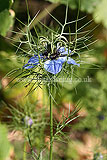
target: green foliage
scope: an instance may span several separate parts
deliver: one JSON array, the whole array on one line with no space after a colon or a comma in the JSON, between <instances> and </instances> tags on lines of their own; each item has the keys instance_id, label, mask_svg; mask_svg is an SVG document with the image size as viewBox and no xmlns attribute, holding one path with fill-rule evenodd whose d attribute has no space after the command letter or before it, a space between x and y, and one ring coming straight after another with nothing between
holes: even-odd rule
<instances>
[{"instance_id":1,"label":"green foliage","mask_svg":"<svg viewBox=\"0 0 107 160\"><path fill-rule=\"evenodd\" d=\"M68 160L75 159L77 159L78 160L79 158L77 151L74 147L74 143L73 145L74 142L73 141L69 143L68 146L67 150L66 151L66 155ZM79 144L78 143L78 145L79 145Z\"/></svg>"},{"instance_id":2,"label":"green foliage","mask_svg":"<svg viewBox=\"0 0 107 160\"><path fill-rule=\"evenodd\" d=\"M102 23L107 29L107 10L106 8L107 4L107 0L101 0L103 1L99 0L80 0L80 10L84 12L91 13L93 15L95 22L100 23ZM79 5L79 0L68 0L68 4L70 8L74 9L78 9ZM47 0L54 3L59 2L62 4L63 4L67 5L67 1L65 0Z\"/></svg>"},{"instance_id":3,"label":"green foliage","mask_svg":"<svg viewBox=\"0 0 107 160\"><path fill-rule=\"evenodd\" d=\"M99 4L100 0L87 0L89 1L84 0L80 0L81 4L81 8L80 6L81 11L85 11L89 13L92 13L97 5Z\"/></svg>"},{"instance_id":4,"label":"green foliage","mask_svg":"<svg viewBox=\"0 0 107 160\"><path fill-rule=\"evenodd\" d=\"M96 7L94 14L94 18L97 23L101 23L100 22L107 28L107 7L106 9L107 4L107 0L102 0Z\"/></svg>"},{"instance_id":5,"label":"green foliage","mask_svg":"<svg viewBox=\"0 0 107 160\"><path fill-rule=\"evenodd\" d=\"M99 42L96 46L96 51L94 51L94 57L88 57L90 58L83 57L83 60L88 62L89 59L92 58L92 60L95 60L96 64L102 66L102 68L97 68L92 64L88 65L89 68L85 65L77 69L76 72L78 78L82 79L88 75L92 81L91 83L84 83L80 81L71 83L73 84L62 83L63 87L61 87L57 88L57 92L55 98L58 104L57 107L65 102L72 102L73 105L75 105L79 99L82 101L84 109L86 112L86 117L80 121L77 125L72 126L72 134L74 130L84 133L87 129L87 131L96 135L103 139L103 143L106 147L107 143L106 137L107 123L106 105L107 103L106 99L107 87L107 78L106 63L105 58L102 53L104 52L104 46ZM45 136L44 132L49 122L46 116L44 109L38 109L36 100L32 102L25 103L23 99L23 106L18 105L18 108L10 107L11 117L6 116L11 119L10 124L11 128L17 130L21 130L29 142L30 139L32 143L31 145L36 147L37 152L41 154L41 148L43 148L45 144L44 142ZM0 53L0 70L3 74L6 73L15 67L22 67L23 63L21 63L21 66L18 65L15 56L12 56L14 50L10 52L10 46L8 47L2 40L2 47ZM104 6L104 0L101 1L97 0L91 0L87 1L85 0L81 0L81 10L91 13L96 13L95 17L99 18L101 19L98 22L106 23L106 19L103 16L103 14L100 14L101 17L99 17L99 8L101 10ZM3 2L2 8L0 5L1 12L0 13L0 22L4 22L0 26L0 34L5 35L12 23L11 19L12 20L8 10L9 10L10 6L10 1L5 0L5 3L0 0L0 3ZM5 127L0 125L0 150L0 154L6 155L9 151L7 148L8 145L4 142L8 143L6 136L3 131ZM74 159L79 159L79 156L75 147L74 143L69 142L66 155L67 156L63 158L69 160ZM69 6L73 9L77 9L79 0L68 0ZM58 130L56 133L62 132L60 134L64 135L62 130L59 130L61 126L62 128L66 125L65 121L62 125L58 122L56 123ZM26 117L31 117L33 121L32 127L26 124ZM58 2L62 3L66 5L67 1L65 0L49 0L52 2ZM45 31L44 31L42 26L40 31L38 31L39 36L43 36ZM18 93L19 89L22 93L22 89L20 86L14 93L15 97ZM43 160L48 159L48 154L43 154ZM32 55L34 51L31 49L32 52L27 52L26 50L26 55ZM20 155L20 159L22 159L23 148L21 153L19 149L18 151ZM24 51L19 49L18 45L16 50L22 53ZM47 35L51 34L48 29L47 29ZM30 45L30 41L25 44ZM33 44L32 42L30 47L32 48ZM61 89L61 94L59 93L59 89ZM62 145L65 150L65 144ZM3 145L4 143L6 144L6 148ZM104 15L106 17L106 9ZM59 160L60 158L56 157L58 158L53 158ZM6 160L3 159L0 157L0 160ZM33 94L32 98L35 99ZM80 143L77 142L79 147ZM62 97L58 96L62 94ZM18 144L18 150L20 147ZM25 35L22 33L24 38ZM101 5L102 3L101 7L97 7ZM28 33L28 38L30 37ZM72 74L68 76L73 76ZM12 89L10 94L12 94ZM67 121L67 125L68 123L70 121ZM29 140L28 133L30 137ZM1 148L3 146L5 149ZM18 42L21 43L21 40ZM2 88L2 84L0 87ZM5 138L1 137L5 136ZM23 59L23 57L20 58ZM4 44L4 49L3 47ZM47 100L48 102L48 97ZM96 154L95 157L96 158Z\"/></svg>"},{"instance_id":6,"label":"green foliage","mask_svg":"<svg viewBox=\"0 0 107 160\"><path fill-rule=\"evenodd\" d=\"M1 12L6 9L9 10L13 2L13 0L3 0L5 1L1 0L0 1L0 12Z\"/></svg>"},{"instance_id":7,"label":"green foliage","mask_svg":"<svg viewBox=\"0 0 107 160\"><path fill-rule=\"evenodd\" d=\"M45 127L47 124L47 119L49 118L46 118L46 111L44 109L40 109L38 110L37 105L37 101L30 102L30 98L29 101L27 101L24 105L20 105L16 108L12 106L8 107L8 110L11 112L12 116L7 117L12 120L12 123L9 124L10 128L22 131L27 141L30 141L32 146L35 145L37 146L37 148L41 147L41 144L43 148L43 144L44 132ZM28 122L30 118L32 121L32 123L31 126ZM36 111L37 109L38 111Z\"/></svg>"},{"instance_id":8,"label":"green foliage","mask_svg":"<svg viewBox=\"0 0 107 160\"><path fill-rule=\"evenodd\" d=\"M0 13L0 22L2 22L0 25L0 34L3 36L5 36L10 27L13 25L13 19L8 10L7 9L1 12Z\"/></svg>"},{"instance_id":9,"label":"green foliage","mask_svg":"<svg viewBox=\"0 0 107 160\"><path fill-rule=\"evenodd\" d=\"M10 148L11 147L9 141L8 143L7 135L7 131L6 127L0 124L0 160L5 160L8 156Z\"/></svg>"},{"instance_id":10,"label":"green foliage","mask_svg":"<svg viewBox=\"0 0 107 160\"><path fill-rule=\"evenodd\" d=\"M87 0L89 1L84 0L80 0L80 9L81 11L85 11L89 13L92 13L94 10L97 4L99 4L100 0ZM62 4L63 4L67 5L67 1L69 6L69 7L73 9L77 9L76 8L78 9L79 5L79 0L67 0L69 1L65 0L49 0L49 1L54 3L59 2Z\"/></svg>"},{"instance_id":11,"label":"green foliage","mask_svg":"<svg viewBox=\"0 0 107 160\"><path fill-rule=\"evenodd\" d=\"M13 1L11 0L6 0L4 1L0 0L0 35L5 36L10 27L13 25L13 18L11 14L10 15L9 10Z\"/></svg>"},{"instance_id":12,"label":"green foliage","mask_svg":"<svg viewBox=\"0 0 107 160\"><path fill-rule=\"evenodd\" d=\"M81 72L79 69L78 76L79 77L81 77L82 81L84 77L87 77L87 75L91 78L91 82L81 82L81 81L76 84L75 82L75 85L71 84L71 89L69 84L64 85L65 87L64 91L63 92L63 98L66 100L70 100L74 103L75 103L79 100L81 100L83 104L84 108L86 112L86 117L76 125L73 127L76 129L82 130L84 131L85 129L98 136L102 138L102 142L104 145L105 146L107 145L106 138L104 138L107 130L107 107L106 109L107 101L107 78L106 61L106 57L103 56L105 55L100 53L104 53L106 43L102 48L101 42L100 42L96 44L96 51L94 51L94 57L96 57L96 65L101 67L102 65L102 68L100 69L96 67L96 70L93 65L94 64L90 64L88 70L84 65L84 70L83 67ZM75 91L76 88L76 93ZM80 71L80 75L79 73ZM66 92L65 90L66 88Z\"/></svg>"}]
</instances>

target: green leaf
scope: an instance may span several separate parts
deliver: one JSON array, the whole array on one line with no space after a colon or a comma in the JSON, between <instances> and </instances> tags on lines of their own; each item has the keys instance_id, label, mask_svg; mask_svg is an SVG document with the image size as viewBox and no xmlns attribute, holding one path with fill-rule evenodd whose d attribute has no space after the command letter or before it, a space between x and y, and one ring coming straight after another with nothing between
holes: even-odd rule
<instances>
[{"instance_id":1,"label":"green leaf","mask_svg":"<svg viewBox=\"0 0 107 160\"><path fill-rule=\"evenodd\" d=\"M107 28L107 0L103 0L98 4L100 5L97 5L93 16L94 16L95 21L98 23L102 22L101 23Z\"/></svg>"},{"instance_id":2,"label":"green leaf","mask_svg":"<svg viewBox=\"0 0 107 160\"><path fill-rule=\"evenodd\" d=\"M13 17L12 17L7 9L3 10L5 11L0 12L0 22L3 22L1 23L0 24L0 35L5 36L7 32L13 24Z\"/></svg>"},{"instance_id":3,"label":"green leaf","mask_svg":"<svg viewBox=\"0 0 107 160\"><path fill-rule=\"evenodd\" d=\"M4 160L8 157L11 145L10 144L8 141L7 136L7 131L6 127L0 124L0 160Z\"/></svg>"},{"instance_id":4,"label":"green leaf","mask_svg":"<svg viewBox=\"0 0 107 160\"><path fill-rule=\"evenodd\" d=\"M11 6L13 2L13 0L0 0L0 12L6 9L9 9Z\"/></svg>"}]
</instances>

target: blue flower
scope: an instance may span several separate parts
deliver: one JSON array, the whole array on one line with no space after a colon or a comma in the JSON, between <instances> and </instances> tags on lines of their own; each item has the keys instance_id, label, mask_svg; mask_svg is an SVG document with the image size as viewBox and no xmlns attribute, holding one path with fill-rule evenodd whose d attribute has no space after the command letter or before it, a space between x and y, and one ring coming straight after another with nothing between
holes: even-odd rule
<instances>
[{"instance_id":1,"label":"blue flower","mask_svg":"<svg viewBox=\"0 0 107 160\"><path fill-rule=\"evenodd\" d=\"M76 63L75 60L70 57L69 58L69 54L71 55L75 54L70 51L72 50L68 50L70 49L63 47L59 47L61 48L57 48L57 50L54 56L52 58L52 54L49 58L49 56L42 56L44 55L40 54L40 59L38 55L35 55L29 59L28 63L23 66L23 68L28 69L30 69L34 67L40 63L40 60L45 60L44 65L45 70L48 72L53 73L51 74L56 74L60 72L62 68L63 63L66 62L69 64L80 66L80 64Z\"/></svg>"},{"instance_id":2,"label":"blue flower","mask_svg":"<svg viewBox=\"0 0 107 160\"><path fill-rule=\"evenodd\" d=\"M33 121L30 117L26 116L25 119L25 121L26 125L31 126L32 126L33 122Z\"/></svg>"},{"instance_id":3,"label":"blue flower","mask_svg":"<svg viewBox=\"0 0 107 160\"><path fill-rule=\"evenodd\" d=\"M103 155L100 153L98 160L103 160Z\"/></svg>"},{"instance_id":4,"label":"blue flower","mask_svg":"<svg viewBox=\"0 0 107 160\"><path fill-rule=\"evenodd\" d=\"M44 66L45 70L53 74L56 74L60 72L62 68L62 61L58 59L54 60L47 60L44 64Z\"/></svg>"},{"instance_id":5,"label":"blue flower","mask_svg":"<svg viewBox=\"0 0 107 160\"><path fill-rule=\"evenodd\" d=\"M23 68L28 69L30 69L39 64L41 58L42 59L44 58L42 57L44 56L40 55L40 59L38 55L35 55L29 59L28 63L23 66Z\"/></svg>"}]
</instances>

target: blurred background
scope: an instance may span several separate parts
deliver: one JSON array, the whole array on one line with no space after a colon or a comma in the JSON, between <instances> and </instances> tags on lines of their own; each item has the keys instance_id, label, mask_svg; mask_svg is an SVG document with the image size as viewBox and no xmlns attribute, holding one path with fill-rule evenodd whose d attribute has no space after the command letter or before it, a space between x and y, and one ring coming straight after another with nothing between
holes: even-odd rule
<instances>
[{"instance_id":1,"label":"blurred background","mask_svg":"<svg viewBox=\"0 0 107 160\"><path fill-rule=\"evenodd\" d=\"M80 11L80 17L86 16L79 25L81 26L91 20L92 20L91 27L89 24L88 29L96 27L93 31L93 39L97 39L97 42L93 44L91 48L92 50L88 61L90 62L88 66L84 65L77 70L76 73L81 79L85 78L91 81L79 81L73 84L66 83L62 86L59 82L59 89L55 97L57 103L54 107L54 118L58 123L61 119L62 112L64 112L66 117L69 111L69 103L71 106L71 111L77 106L79 101L81 101L81 110L75 115L81 115L81 117L71 123L68 128L66 126L63 132L66 132L69 139L65 144L64 141L55 141L54 146L54 160L103 160L107 160L107 0L81 0ZM12 78L5 75L14 69L22 66L21 62L18 61L16 56L18 38L23 39L23 35L20 34L20 30L24 31L26 27L22 24L28 24L28 17L26 4L25 0L0 0L0 160L22 160L31 159L30 155L31 153L28 143L25 139L29 129L27 127L23 120L26 116L26 119L32 118L33 122L37 120L40 124L40 125L33 124L30 130L30 137L34 147L35 153L41 150L41 146L47 146L47 151L49 148L49 126L45 124L45 119L48 119L49 115L48 106L48 99L47 88L44 86L42 90L39 88L32 94L26 97L28 90L20 84L13 87L9 84ZM67 0L28 0L29 12L32 20L39 10L38 18L41 22L49 27L57 28L58 25L46 11L46 9L63 24L64 22ZM68 17L68 21L76 20L78 9L78 0L68 0L69 12ZM37 26L39 32L44 33L44 28L35 20L35 26ZM72 29L75 33L75 23L74 26L72 24ZM48 160L47 159L44 155L44 160ZM66 138L62 137L65 141ZM41 125L41 121L44 123Z\"/></svg>"}]
</instances>

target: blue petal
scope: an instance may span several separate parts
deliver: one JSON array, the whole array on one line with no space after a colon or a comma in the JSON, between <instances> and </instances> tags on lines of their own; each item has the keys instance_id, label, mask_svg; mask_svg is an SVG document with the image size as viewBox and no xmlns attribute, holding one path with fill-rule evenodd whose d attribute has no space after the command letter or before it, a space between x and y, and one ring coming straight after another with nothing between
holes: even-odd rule
<instances>
[{"instance_id":1,"label":"blue petal","mask_svg":"<svg viewBox=\"0 0 107 160\"><path fill-rule=\"evenodd\" d=\"M38 55L35 55L29 59L28 63L23 66L23 68L27 69L31 69L32 68L36 65L39 64L39 59ZM40 55L40 59L42 59L44 57Z\"/></svg>"},{"instance_id":2,"label":"blue petal","mask_svg":"<svg viewBox=\"0 0 107 160\"><path fill-rule=\"evenodd\" d=\"M61 47L58 49L60 53L65 52L65 47Z\"/></svg>"},{"instance_id":3,"label":"blue petal","mask_svg":"<svg viewBox=\"0 0 107 160\"><path fill-rule=\"evenodd\" d=\"M62 55L68 55L66 54L71 53L71 50L67 48L63 47L61 47L60 46L59 51L61 54Z\"/></svg>"},{"instance_id":4,"label":"blue petal","mask_svg":"<svg viewBox=\"0 0 107 160\"><path fill-rule=\"evenodd\" d=\"M35 64L39 62L39 57L37 56L33 56L35 57L31 57L28 62L28 64Z\"/></svg>"},{"instance_id":5,"label":"blue petal","mask_svg":"<svg viewBox=\"0 0 107 160\"><path fill-rule=\"evenodd\" d=\"M58 60L62 61L60 62L63 63L67 60L67 56L63 57L59 57Z\"/></svg>"},{"instance_id":6,"label":"blue petal","mask_svg":"<svg viewBox=\"0 0 107 160\"><path fill-rule=\"evenodd\" d=\"M57 59L58 60L47 60L44 64L44 66L45 70L53 74L56 74L60 72L62 68L62 62L61 61Z\"/></svg>"},{"instance_id":7,"label":"blue petal","mask_svg":"<svg viewBox=\"0 0 107 160\"><path fill-rule=\"evenodd\" d=\"M69 57L67 61L68 64L72 64L75 65L80 66L80 64L76 63L74 59L73 61L73 59Z\"/></svg>"}]
</instances>

